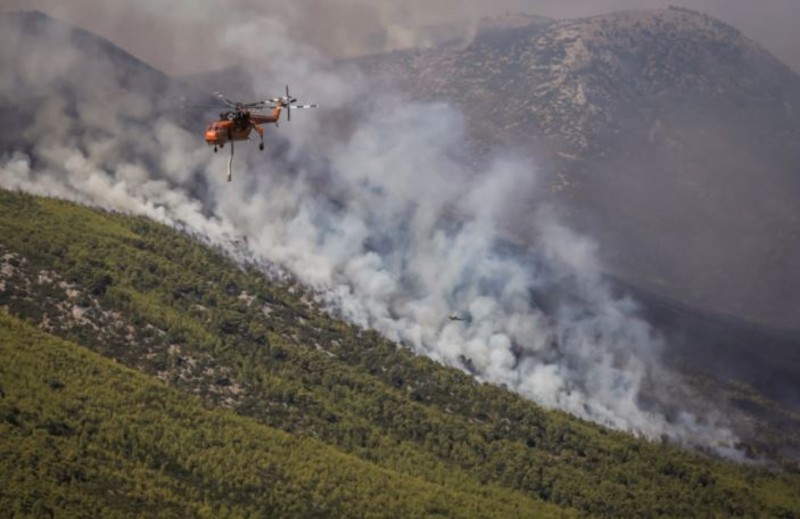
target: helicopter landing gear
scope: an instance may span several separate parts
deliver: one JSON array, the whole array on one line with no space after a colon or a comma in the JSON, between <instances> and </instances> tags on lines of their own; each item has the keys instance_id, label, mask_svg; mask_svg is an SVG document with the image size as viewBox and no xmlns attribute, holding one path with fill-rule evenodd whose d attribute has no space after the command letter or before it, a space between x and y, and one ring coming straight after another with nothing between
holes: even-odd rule
<instances>
[{"instance_id":1,"label":"helicopter landing gear","mask_svg":"<svg viewBox=\"0 0 800 519\"><path fill-rule=\"evenodd\" d=\"M252 119L251 122L251 128L256 130L259 136L260 140L259 146L259 150L262 151L264 150L264 131L262 127L252 122Z\"/></svg>"}]
</instances>

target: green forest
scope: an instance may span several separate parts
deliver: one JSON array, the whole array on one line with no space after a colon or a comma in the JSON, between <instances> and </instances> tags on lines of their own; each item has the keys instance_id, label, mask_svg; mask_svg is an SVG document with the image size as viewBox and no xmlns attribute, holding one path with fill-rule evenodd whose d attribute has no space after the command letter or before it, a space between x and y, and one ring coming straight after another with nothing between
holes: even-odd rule
<instances>
[{"instance_id":1,"label":"green forest","mask_svg":"<svg viewBox=\"0 0 800 519\"><path fill-rule=\"evenodd\" d=\"M333 318L314 302L314 295L290 279L274 280L254 266L241 266L196 238L143 218L92 210L70 203L0 190L0 356L0 464L0 507L26 515L58 514L97 516L161 515L254 516L384 516L388 517L568 515L613 516L757 516L796 517L800 512L800 474L794 465L736 464L662 442L649 442L546 409L494 385L482 384L461 371L416 355L374 333Z\"/></svg>"},{"instance_id":2,"label":"green forest","mask_svg":"<svg viewBox=\"0 0 800 519\"><path fill-rule=\"evenodd\" d=\"M186 517L252 516L305 517L381 516L532 517L560 515L558 509L494 485L481 488L467 484L460 488L429 482L380 467L327 446L316 440L288 434L225 410L206 410L198 397L185 394L79 346L34 330L31 326L7 316L0 316L0 379L3 389L0 450L4 489L0 495L0 509L13 514L38 516L57 515L96 517L163 516Z\"/></svg>"}]
</instances>

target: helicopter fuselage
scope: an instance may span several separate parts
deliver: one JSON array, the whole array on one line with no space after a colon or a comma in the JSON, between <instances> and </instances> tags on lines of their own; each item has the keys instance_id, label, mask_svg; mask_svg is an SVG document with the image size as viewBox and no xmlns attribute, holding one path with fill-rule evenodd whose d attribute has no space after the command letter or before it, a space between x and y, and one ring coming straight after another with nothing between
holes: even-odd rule
<instances>
[{"instance_id":1,"label":"helicopter fuselage","mask_svg":"<svg viewBox=\"0 0 800 519\"><path fill-rule=\"evenodd\" d=\"M253 127L248 123L241 125L229 120L219 120L209 124L206 129L205 138L207 144L223 146L227 142L231 140L248 140Z\"/></svg>"},{"instance_id":2,"label":"helicopter fuselage","mask_svg":"<svg viewBox=\"0 0 800 519\"><path fill-rule=\"evenodd\" d=\"M277 123L280 117L281 107L276 107L271 115L253 115L249 111L245 110L232 111L227 113L221 114L220 119L209 124L208 125L205 132L205 141L210 145L222 147L226 143L232 140L237 141L249 140L251 132L255 129L263 139L263 128L259 125L267 123Z\"/></svg>"}]
</instances>

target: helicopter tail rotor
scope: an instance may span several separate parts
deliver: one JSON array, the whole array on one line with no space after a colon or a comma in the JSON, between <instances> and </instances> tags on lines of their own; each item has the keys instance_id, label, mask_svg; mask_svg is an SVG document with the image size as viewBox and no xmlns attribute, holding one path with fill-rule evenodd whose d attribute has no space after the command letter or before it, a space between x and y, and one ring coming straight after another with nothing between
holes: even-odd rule
<instances>
[{"instance_id":1,"label":"helicopter tail rotor","mask_svg":"<svg viewBox=\"0 0 800 519\"><path fill-rule=\"evenodd\" d=\"M287 117L287 121L288 123L291 119L291 104L287 104L286 109ZM289 92L289 87L287 83L286 88L286 98L291 100L291 98ZM294 101L290 101L290 103L295 101L293 100Z\"/></svg>"},{"instance_id":2,"label":"helicopter tail rotor","mask_svg":"<svg viewBox=\"0 0 800 519\"><path fill-rule=\"evenodd\" d=\"M255 109L272 108L280 107L284 109L287 117L287 121L291 121L291 113L292 109L299 109L318 108L317 104L298 105L297 103L298 99L290 94L290 90L288 85L285 86L285 96L278 97L255 103L251 103L244 106Z\"/></svg>"}]
</instances>

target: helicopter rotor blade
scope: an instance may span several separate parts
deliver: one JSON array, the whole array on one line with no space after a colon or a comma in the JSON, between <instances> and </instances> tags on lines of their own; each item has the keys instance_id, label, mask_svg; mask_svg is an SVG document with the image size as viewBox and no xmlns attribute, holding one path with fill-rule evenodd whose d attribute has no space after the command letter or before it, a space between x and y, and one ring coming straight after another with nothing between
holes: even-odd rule
<instances>
[{"instance_id":1,"label":"helicopter rotor blade","mask_svg":"<svg viewBox=\"0 0 800 519\"><path fill-rule=\"evenodd\" d=\"M215 91L213 95L222 101L229 107L236 108L238 104L226 98L224 95L217 91Z\"/></svg>"},{"instance_id":2,"label":"helicopter rotor blade","mask_svg":"<svg viewBox=\"0 0 800 519\"><path fill-rule=\"evenodd\" d=\"M266 109L284 108L286 112L287 120L291 121L291 112L292 108L303 109L317 108L318 104L308 104L302 105L296 104L298 99L292 96L290 91L288 83L285 87L285 96L277 97L269 99L244 103L232 101L224 96L221 92L217 91L213 93L216 100L222 101L228 107L232 109L223 116L231 120L239 113L246 111L250 111L259 112Z\"/></svg>"},{"instance_id":3,"label":"helicopter rotor blade","mask_svg":"<svg viewBox=\"0 0 800 519\"><path fill-rule=\"evenodd\" d=\"M249 109L261 109L263 108L267 105L264 103L258 102L260 103L250 103L242 105L242 108Z\"/></svg>"}]
</instances>

